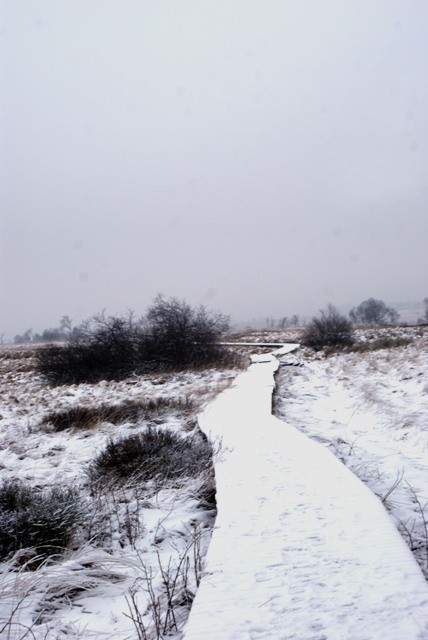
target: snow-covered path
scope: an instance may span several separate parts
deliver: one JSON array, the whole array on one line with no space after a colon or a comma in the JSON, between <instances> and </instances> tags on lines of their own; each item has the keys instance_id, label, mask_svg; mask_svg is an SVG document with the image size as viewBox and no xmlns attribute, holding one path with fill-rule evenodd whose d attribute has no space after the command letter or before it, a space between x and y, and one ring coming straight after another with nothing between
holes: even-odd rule
<instances>
[{"instance_id":1,"label":"snow-covered path","mask_svg":"<svg viewBox=\"0 0 428 640\"><path fill-rule=\"evenodd\" d=\"M206 573L199 588L184 635L185 640L249 640L262 638L273 640L426 640L428 636L428 587L412 555L396 530L379 500L330 451L271 415L271 399L277 362L274 357L262 356L249 369L238 377L234 386L221 394L200 418L201 427L214 440L221 439L223 446L220 459L216 464L218 515L207 558Z\"/></svg>"}]
</instances>

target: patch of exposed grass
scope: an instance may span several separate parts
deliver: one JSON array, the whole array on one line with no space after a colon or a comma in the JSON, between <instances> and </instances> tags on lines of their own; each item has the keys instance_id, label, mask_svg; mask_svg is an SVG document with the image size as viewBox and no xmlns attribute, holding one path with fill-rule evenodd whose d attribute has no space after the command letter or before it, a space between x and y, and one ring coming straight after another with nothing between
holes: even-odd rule
<instances>
[{"instance_id":1,"label":"patch of exposed grass","mask_svg":"<svg viewBox=\"0 0 428 640\"><path fill-rule=\"evenodd\" d=\"M114 405L86 406L80 405L47 414L44 418L42 424L51 427L56 432L62 431L66 429L82 429L94 427L102 422L109 422L115 425L147 419L173 411L182 415L191 412L194 407L194 403L188 396L182 397L169 397L159 396L142 401L126 401L120 404Z\"/></svg>"},{"instance_id":2,"label":"patch of exposed grass","mask_svg":"<svg viewBox=\"0 0 428 640\"><path fill-rule=\"evenodd\" d=\"M15 373L13 374L34 371L35 367L35 352L34 348L30 347L26 349L18 348L11 346L4 346L0 348L0 374Z\"/></svg>"},{"instance_id":3,"label":"patch of exposed grass","mask_svg":"<svg viewBox=\"0 0 428 640\"><path fill-rule=\"evenodd\" d=\"M365 341L357 341L347 347L339 349L333 347L325 351L326 355L332 355L339 351L342 353L362 353L371 352L384 349L392 349L407 346L413 342L412 338L404 337L396 337L388 335L377 337L373 337Z\"/></svg>"},{"instance_id":4,"label":"patch of exposed grass","mask_svg":"<svg viewBox=\"0 0 428 640\"><path fill-rule=\"evenodd\" d=\"M367 342L356 342L351 350L359 352L374 351L384 349L398 348L399 347L407 346L412 343L412 339L404 337L395 337L386 335Z\"/></svg>"}]
</instances>

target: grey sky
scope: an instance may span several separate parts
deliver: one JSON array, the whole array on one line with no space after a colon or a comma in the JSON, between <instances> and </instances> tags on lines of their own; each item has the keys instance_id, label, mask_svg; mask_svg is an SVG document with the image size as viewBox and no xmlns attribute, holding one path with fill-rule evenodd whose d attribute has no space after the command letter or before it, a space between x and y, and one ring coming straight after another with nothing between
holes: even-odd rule
<instances>
[{"instance_id":1,"label":"grey sky","mask_svg":"<svg viewBox=\"0 0 428 640\"><path fill-rule=\"evenodd\" d=\"M0 330L12 335L31 327L38 331L57 324L68 313L76 323L106 307L108 312L143 311L158 291L230 313L234 319L314 313L325 304L354 305L371 296L389 301L420 300L428 295L428 72L428 5L425 0L192 0L1 0L2 147L1 310Z\"/></svg>"}]
</instances>

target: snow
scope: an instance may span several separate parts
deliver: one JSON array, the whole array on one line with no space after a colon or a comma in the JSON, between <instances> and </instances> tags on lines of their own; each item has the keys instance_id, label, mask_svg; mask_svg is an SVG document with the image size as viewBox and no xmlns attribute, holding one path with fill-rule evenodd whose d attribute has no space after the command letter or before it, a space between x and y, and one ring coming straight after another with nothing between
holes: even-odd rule
<instances>
[{"instance_id":1,"label":"snow","mask_svg":"<svg viewBox=\"0 0 428 640\"><path fill-rule=\"evenodd\" d=\"M281 640L363 639L420 640L428 638L428 587L415 560L394 526L379 499L327 449L271 415L271 398L277 361L264 355L254 360L248 371L238 377L233 387L219 396L200 417L201 426L211 438L223 440L223 455L216 465L218 516L206 560L206 572L196 596L184 634L185 640L233 639L248 640L267 638Z\"/></svg>"},{"instance_id":2,"label":"snow","mask_svg":"<svg viewBox=\"0 0 428 640\"><path fill-rule=\"evenodd\" d=\"M133 589L151 640L156 636L150 616L147 577L151 577L162 604L162 570L174 571L184 554L207 562L197 592L200 568L188 576L188 589L197 593L186 625L189 605L177 608L178 629L169 629L173 640L248 640L267 638L271 640L423 640L428 638L428 586L419 567L426 568L428 550L424 548L425 503L428 499L426 414L428 359L426 335L405 347L376 352L314 356L290 343L271 354L272 345L285 340L272 331L246 371L203 371L133 378L126 381L48 388L34 374L30 359L10 350L17 363L14 371L6 355L0 358L1 379L0 438L0 466L2 478L18 477L38 486L74 485L91 501L84 479L88 464L109 439L145 429L151 420L114 425L106 421L92 427L54 432L43 422L49 413L77 406L95 407L161 397L193 400L193 412L167 411L155 425L187 432L195 428L193 417L199 411L198 424L216 445L217 519L214 512L200 507L201 477L150 491L123 490L92 500L91 539L84 539L58 563L42 565L37 571L18 571L5 561L0 566L0 637L19 640L26 634L38 640L63 640L73 638L113 638L120 640L137 637L128 603ZM415 550L412 556L398 529ZM16 606L11 623L1 630ZM247 335L247 343L260 338ZM132 524L130 533L124 523Z\"/></svg>"},{"instance_id":3,"label":"snow","mask_svg":"<svg viewBox=\"0 0 428 640\"><path fill-rule=\"evenodd\" d=\"M294 425L301 431L330 449L336 455L383 500L395 524L405 538L428 579L428 543L426 525L428 518L428 431L427 426L428 404L428 333L425 329L401 329L401 337L409 337L413 340L408 346L357 353L336 354L328 358L316 357L300 352L288 361L305 364L300 367L281 367L276 377L278 388L274 403L277 416ZM388 330L377 330L372 337L382 337Z\"/></svg>"},{"instance_id":4,"label":"snow","mask_svg":"<svg viewBox=\"0 0 428 640\"><path fill-rule=\"evenodd\" d=\"M91 510L81 538L77 537L74 548L56 563L45 563L35 571L26 571L7 561L0 562L0 637L15 640L28 637L38 640L58 640L74 638L112 638L122 640L137 637L129 606L131 592L135 590L137 604L150 638L154 637L148 590L152 585L160 608L166 612L162 571L169 571L173 575L183 557L190 557L187 589L196 591L197 565L206 553L215 516L214 507L202 503L198 493L206 480L202 477L178 480L172 485L112 490L91 496L86 479L87 466L110 439L130 435L153 425L197 435L198 427L192 416L235 378L237 370L190 372L137 377L121 382L48 387L35 374L27 352L6 348L1 358L0 459L1 478L19 478L41 488L60 486L75 486ZM161 398L192 401L194 407L184 411L172 408L148 418L118 424L102 421L95 425L56 432L45 421L51 413L75 407L117 406L126 401L142 402ZM180 629L188 615L189 605L176 607L178 632L169 624L171 637L180 637ZM180 575L176 596L180 596L183 585Z\"/></svg>"}]
</instances>

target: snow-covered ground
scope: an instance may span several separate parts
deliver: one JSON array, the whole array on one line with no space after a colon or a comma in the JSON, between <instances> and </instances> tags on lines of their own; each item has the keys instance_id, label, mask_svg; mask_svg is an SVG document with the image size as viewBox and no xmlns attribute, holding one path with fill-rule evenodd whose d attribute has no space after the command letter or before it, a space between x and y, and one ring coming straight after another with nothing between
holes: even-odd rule
<instances>
[{"instance_id":1,"label":"snow-covered ground","mask_svg":"<svg viewBox=\"0 0 428 640\"><path fill-rule=\"evenodd\" d=\"M388 337L410 339L410 344L399 347L362 352L340 353L326 358L302 349L285 359L276 376L275 414L332 451L380 497L428 578L428 381L428 327L364 330L358 338L371 342ZM303 366L286 366L295 364Z\"/></svg>"},{"instance_id":2,"label":"snow-covered ground","mask_svg":"<svg viewBox=\"0 0 428 640\"><path fill-rule=\"evenodd\" d=\"M215 506L205 496L210 478L205 475L154 486L110 489L91 495L86 473L88 466L109 440L137 433L151 426L170 429L198 439L201 435L195 416L217 394L231 383L237 374L236 370L188 372L136 377L125 381L50 387L45 385L34 372L33 350L10 347L2 351L0 359L1 380L0 385L0 479L18 478L41 489L70 486L78 490L88 508L89 517L77 535L72 549L56 563L45 563L36 570L28 571L7 561L0 562L0 637L15 640L23 638L54 640L77 638L111 638L117 640L158 637L157 630L179 637L198 583L215 516ZM95 422L55 432L49 421L49 416L78 407L95 409ZM123 406L123 403L156 407L136 419L125 419L116 424L104 418L107 408Z\"/></svg>"},{"instance_id":3,"label":"snow-covered ground","mask_svg":"<svg viewBox=\"0 0 428 640\"><path fill-rule=\"evenodd\" d=\"M238 378L234 386L215 400L200 418L201 425L212 437L223 438L224 454L216 466L218 515L207 557L206 574L201 583L185 631L185 640L214 639L337 640L407 640L428 638L428 587L414 558L396 529L379 499L325 447L271 415L271 395L276 362L265 355ZM299 396L299 372L296 368L295 398L305 403L305 395ZM289 364L300 356L297 352L280 358Z\"/></svg>"},{"instance_id":4,"label":"snow-covered ground","mask_svg":"<svg viewBox=\"0 0 428 640\"><path fill-rule=\"evenodd\" d=\"M427 564L426 503L428 496L427 451L427 383L428 365L426 329L408 329L411 345L383 351L316 356L302 349L278 355L274 417L271 413L276 362L265 349L247 371L208 371L134 378L123 382L48 388L35 376L30 352L6 347L0 359L0 468L2 478L18 477L39 487L71 485L79 489L93 509L90 539L81 531L73 549L57 564L45 564L35 571L14 570L8 561L0 565L0 637L17 640L25 637L52 640L71 638L153 638L165 636L160 626L169 629L169 637L180 639L194 593L201 582L184 634L186 640L268 639L275 640L428 639L428 587L415 560L398 533L395 524L408 539L422 568ZM216 513L201 497L206 477L141 491L115 491L94 501L85 483L87 465L111 438L139 431L152 424L198 436L200 432L194 417L199 413L199 426L213 438L216 450L217 518L204 572L203 563ZM107 421L54 433L45 420L49 414L77 406L95 407L119 405L125 401L144 402L152 398L175 399L177 404L140 420L114 424ZM295 340L296 332L264 334L265 343ZM244 336L245 343L261 340L258 332ZM372 492L347 469L340 460L362 477ZM165 575L172 594L173 606L168 606Z\"/></svg>"}]
</instances>

